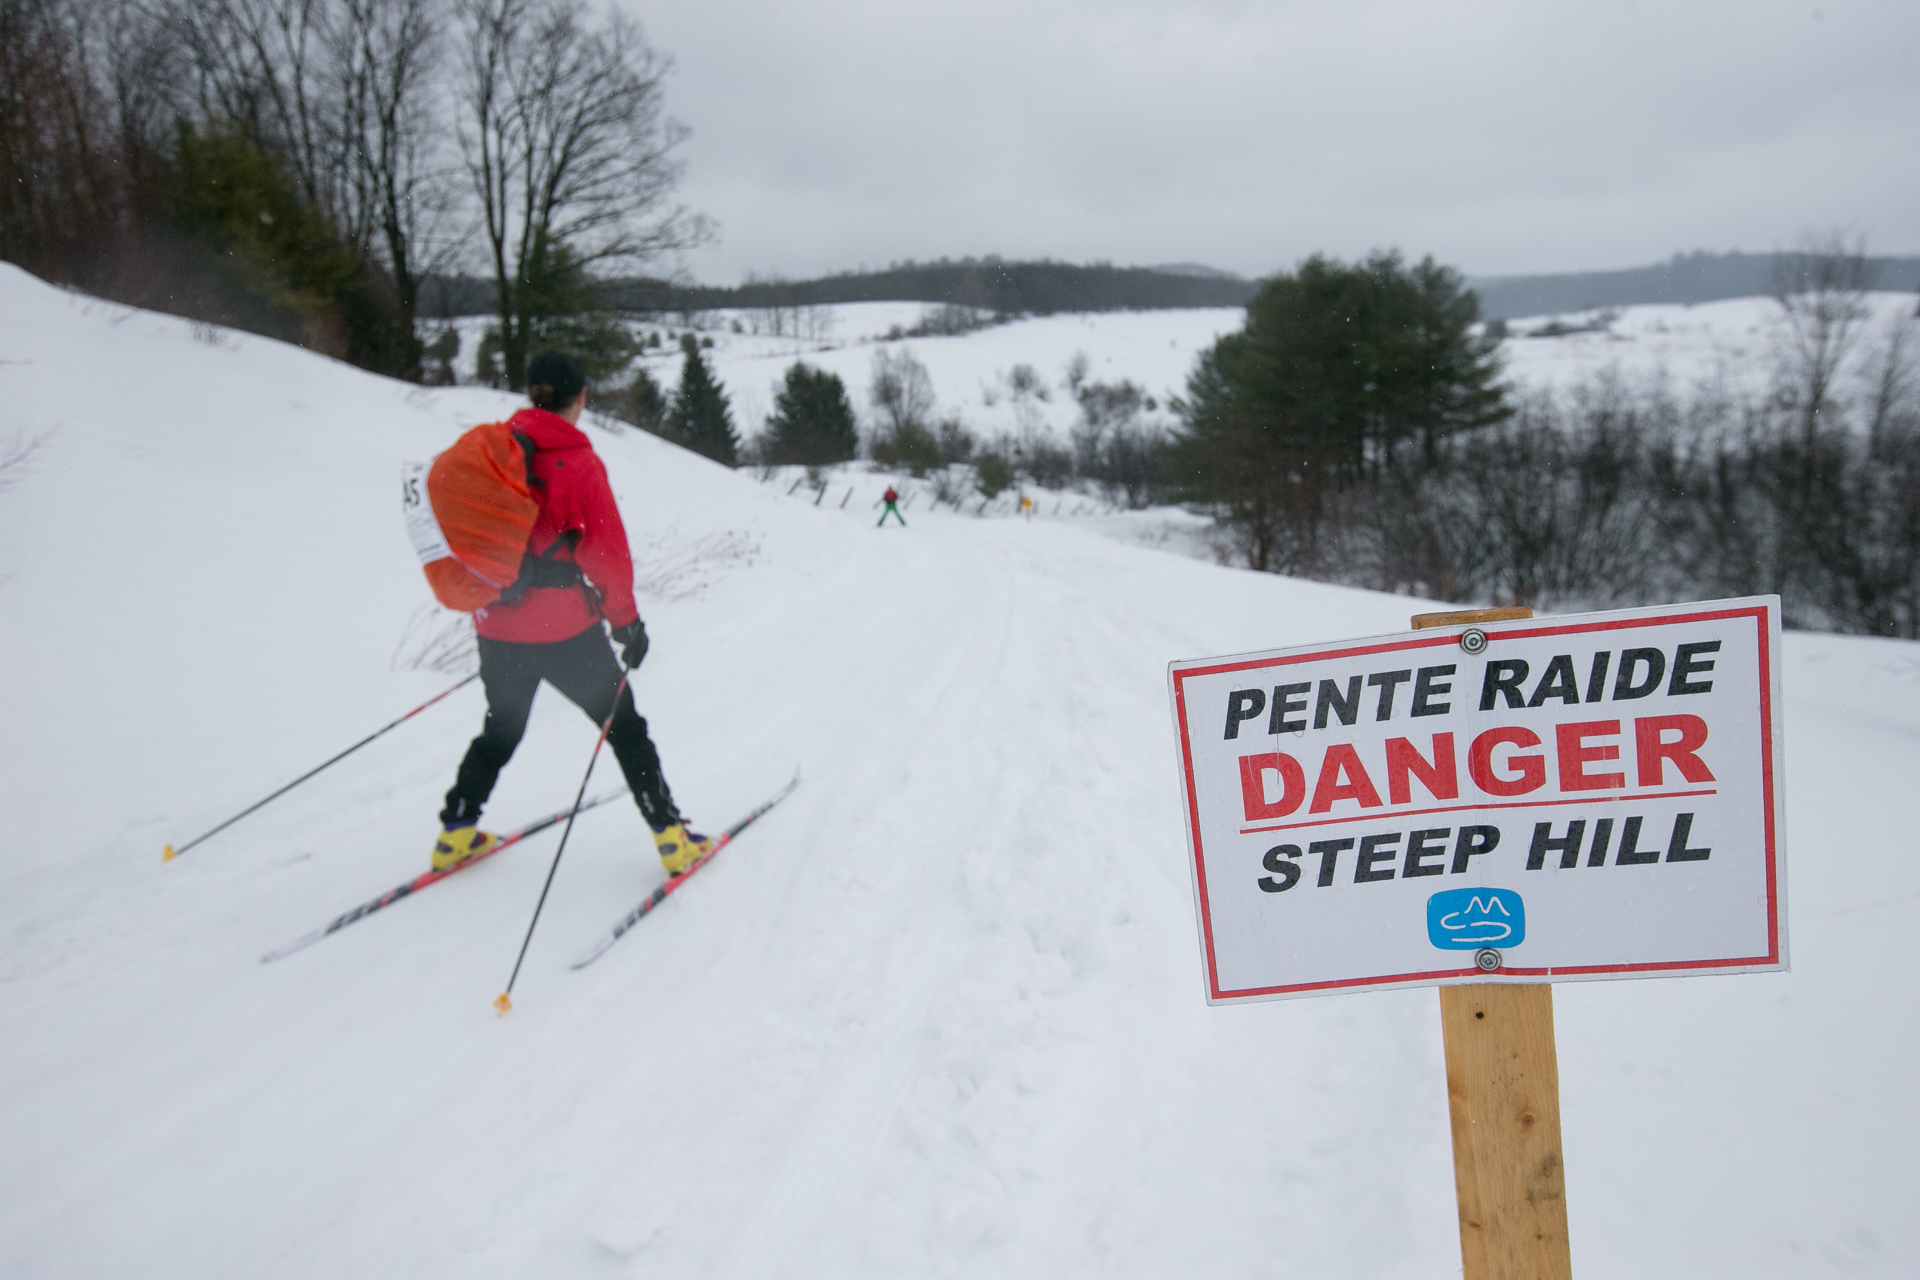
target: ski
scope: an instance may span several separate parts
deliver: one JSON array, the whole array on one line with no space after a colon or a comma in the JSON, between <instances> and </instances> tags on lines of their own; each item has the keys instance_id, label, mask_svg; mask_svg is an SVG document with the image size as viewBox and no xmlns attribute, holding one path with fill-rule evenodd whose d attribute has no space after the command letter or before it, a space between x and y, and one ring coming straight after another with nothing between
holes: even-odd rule
<instances>
[{"instance_id":1,"label":"ski","mask_svg":"<svg viewBox=\"0 0 1920 1280\"><path fill-rule=\"evenodd\" d=\"M322 927L262 956L262 964L278 960L315 943L327 936L426 887L467 869L539 832L564 822L573 811L569 809L545 816L503 836L497 845L481 854L443 870L430 870L335 918ZM584 812L626 793L622 788L581 802L579 811Z\"/></svg>"},{"instance_id":2,"label":"ski","mask_svg":"<svg viewBox=\"0 0 1920 1280\"><path fill-rule=\"evenodd\" d=\"M783 789L720 834L707 854L680 873L668 878L645 899L600 936L590 948L571 964L571 968L577 970L587 966L602 955L630 929L701 869L712 861L734 838L790 795L799 785L798 772Z\"/></svg>"}]
</instances>

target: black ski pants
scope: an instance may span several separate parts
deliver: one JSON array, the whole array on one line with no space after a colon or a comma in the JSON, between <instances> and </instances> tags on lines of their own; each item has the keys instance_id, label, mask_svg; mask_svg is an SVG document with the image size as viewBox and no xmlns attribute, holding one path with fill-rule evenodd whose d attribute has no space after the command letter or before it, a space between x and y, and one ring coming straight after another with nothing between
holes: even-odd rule
<instances>
[{"instance_id":1,"label":"black ski pants","mask_svg":"<svg viewBox=\"0 0 1920 1280\"><path fill-rule=\"evenodd\" d=\"M521 741L540 682L544 679L577 706L598 726L614 715L608 741L645 819L656 830L680 820L643 718L638 715L629 689L620 689L617 710L613 699L624 672L599 624L568 640L551 643L514 643L478 638L480 672L488 703L483 733L471 742L440 818L447 827L475 823L502 770Z\"/></svg>"}]
</instances>

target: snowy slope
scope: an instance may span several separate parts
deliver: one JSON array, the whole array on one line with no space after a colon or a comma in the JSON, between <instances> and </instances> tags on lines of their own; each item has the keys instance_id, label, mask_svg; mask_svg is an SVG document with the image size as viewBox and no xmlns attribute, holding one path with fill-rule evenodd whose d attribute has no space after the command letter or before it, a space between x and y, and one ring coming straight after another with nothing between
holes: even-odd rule
<instances>
[{"instance_id":1,"label":"snowy slope","mask_svg":"<svg viewBox=\"0 0 1920 1280\"><path fill-rule=\"evenodd\" d=\"M1402 628L1412 601L1234 571L1118 543L1069 519L981 520L914 509L911 529L873 530L871 511L809 504L637 434L596 434L642 561L643 609L655 642L637 689L682 804L720 824L803 767L802 790L591 970L566 971L576 949L659 880L640 821L623 802L581 818L507 1019L491 1013L554 845L541 838L273 966L257 956L424 866L439 801L482 706L468 689L229 833L163 867L159 846L192 834L450 682L395 660L427 597L394 511L394 470L512 402L486 391L414 391L289 348L71 297L0 267L0 440L53 434L0 502L0 790L11 838L0 872L0 1273L9 1276L1435 1276L1458 1271L1437 1008L1424 990L1215 1010L1203 1005L1163 691L1167 659ZM1574 1251L1583 1277L1911 1275L1920 1261L1912 1147L1920 1131L1905 973L1920 956L1920 876L1903 799L1920 757L1920 646L1795 634L1787 645L1794 974L1582 985L1557 992ZM579 781L594 728L549 690L488 814L505 826L563 804Z\"/></svg>"}]
</instances>

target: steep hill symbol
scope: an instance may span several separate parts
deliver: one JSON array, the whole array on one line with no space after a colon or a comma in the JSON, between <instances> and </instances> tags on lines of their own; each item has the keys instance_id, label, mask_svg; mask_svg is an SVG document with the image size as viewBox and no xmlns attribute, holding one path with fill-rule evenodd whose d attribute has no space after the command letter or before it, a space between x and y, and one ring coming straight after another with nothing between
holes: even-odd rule
<instances>
[{"instance_id":1,"label":"steep hill symbol","mask_svg":"<svg viewBox=\"0 0 1920 1280\"><path fill-rule=\"evenodd\" d=\"M1483 888L1447 890L1428 899L1427 914L1430 943L1439 948L1466 950L1492 946L1509 947L1519 944L1525 937L1525 918L1524 905L1518 893L1510 890Z\"/></svg>"},{"instance_id":2,"label":"steep hill symbol","mask_svg":"<svg viewBox=\"0 0 1920 1280\"><path fill-rule=\"evenodd\" d=\"M1442 917L1441 924L1444 929L1455 932L1462 941L1490 945L1508 940L1512 934L1511 914L1498 898L1482 899L1476 895L1465 910L1450 913Z\"/></svg>"}]
</instances>

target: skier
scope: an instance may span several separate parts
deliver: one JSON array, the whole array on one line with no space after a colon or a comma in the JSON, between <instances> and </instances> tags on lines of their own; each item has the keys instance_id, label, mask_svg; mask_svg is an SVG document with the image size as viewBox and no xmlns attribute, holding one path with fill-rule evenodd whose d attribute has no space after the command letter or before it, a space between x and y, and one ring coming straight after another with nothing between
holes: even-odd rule
<instances>
[{"instance_id":1,"label":"skier","mask_svg":"<svg viewBox=\"0 0 1920 1280\"><path fill-rule=\"evenodd\" d=\"M876 527L883 527L888 514L892 514L899 522L901 526L905 527L904 517L896 506L900 495L890 484L882 496L885 506Z\"/></svg>"},{"instance_id":2,"label":"skier","mask_svg":"<svg viewBox=\"0 0 1920 1280\"><path fill-rule=\"evenodd\" d=\"M1022 494L1019 501L1019 508L1022 515L1030 522L1032 518L1034 503L1030 496Z\"/></svg>"},{"instance_id":3,"label":"skier","mask_svg":"<svg viewBox=\"0 0 1920 1280\"><path fill-rule=\"evenodd\" d=\"M586 377L578 361L562 353L545 352L528 362L527 387L532 407L518 410L506 425L533 443L529 467L533 495L539 507L519 579L497 602L474 612L481 676L488 703L483 732L471 743L448 794L431 860L434 869L446 869L490 850L501 838L477 827L482 808L522 737L539 684L544 678L598 725L613 717L607 741L653 834L656 849L669 875L683 871L711 848L710 838L688 832L662 774L659 757L627 688L620 688L623 670L638 667L650 644L633 597L633 570L627 538L603 465L576 424L586 400ZM622 651L617 661L602 622Z\"/></svg>"}]
</instances>

